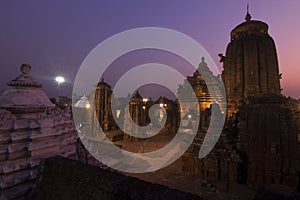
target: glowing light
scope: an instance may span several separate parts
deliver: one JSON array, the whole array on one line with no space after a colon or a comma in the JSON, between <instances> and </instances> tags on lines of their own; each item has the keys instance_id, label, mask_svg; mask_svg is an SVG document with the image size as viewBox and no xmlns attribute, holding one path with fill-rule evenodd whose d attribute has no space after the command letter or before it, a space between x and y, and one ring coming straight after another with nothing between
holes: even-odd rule
<instances>
[{"instance_id":1,"label":"glowing light","mask_svg":"<svg viewBox=\"0 0 300 200\"><path fill-rule=\"evenodd\" d=\"M159 120L161 121L162 120L164 116L164 112L161 110L160 109L159 116Z\"/></svg>"},{"instance_id":2,"label":"glowing light","mask_svg":"<svg viewBox=\"0 0 300 200\"><path fill-rule=\"evenodd\" d=\"M143 102L146 103L148 102L148 98L143 98Z\"/></svg>"},{"instance_id":3,"label":"glowing light","mask_svg":"<svg viewBox=\"0 0 300 200\"><path fill-rule=\"evenodd\" d=\"M121 110L116 110L116 117L119 118L120 118Z\"/></svg>"},{"instance_id":4,"label":"glowing light","mask_svg":"<svg viewBox=\"0 0 300 200\"><path fill-rule=\"evenodd\" d=\"M88 102L85 106L88 110L91 106Z\"/></svg>"},{"instance_id":5,"label":"glowing light","mask_svg":"<svg viewBox=\"0 0 300 200\"><path fill-rule=\"evenodd\" d=\"M188 117L190 119L193 117L189 114Z\"/></svg>"},{"instance_id":6,"label":"glowing light","mask_svg":"<svg viewBox=\"0 0 300 200\"><path fill-rule=\"evenodd\" d=\"M146 108L144 105L143 107L144 111Z\"/></svg>"},{"instance_id":7,"label":"glowing light","mask_svg":"<svg viewBox=\"0 0 300 200\"><path fill-rule=\"evenodd\" d=\"M62 76L57 76L55 79L55 81L59 84L64 83L65 82L65 78Z\"/></svg>"},{"instance_id":8,"label":"glowing light","mask_svg":"<svg viewBox=\"0 0 300 200\"><path fill-rule=\"evenodd\" d=\"M162 103L159 104L160 108L162 108L164 104Z\"/></svg>"}]
</instances>

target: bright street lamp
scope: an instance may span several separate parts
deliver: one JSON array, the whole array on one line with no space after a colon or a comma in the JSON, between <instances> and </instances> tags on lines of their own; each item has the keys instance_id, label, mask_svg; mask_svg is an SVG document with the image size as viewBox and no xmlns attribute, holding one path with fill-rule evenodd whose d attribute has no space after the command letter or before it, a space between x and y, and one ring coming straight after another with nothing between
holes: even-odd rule
<instances>
[{"instance_id":1,"label":"bright street lamp","mask_svg":"<svg viewBox=\"0 0 300 200\"><path fill-rule=\"evenodd\" d=\"M62 76L57 76L55 79L55 81L59 84L64 83L65 82L65 78Z\"/></svg>"},{"instance_id":2,"label":"bright street lamp","mask_svg":"<svg viewBox=\"0 0 300 200\"><path fill-rule=\"evenodd\" d=\"M61 85L61 84L65 82L65 78L62 76L57 76L56 75L55 80L57 83L58 91L58 95L60 95Z\"/></svg>"}]
</instances>

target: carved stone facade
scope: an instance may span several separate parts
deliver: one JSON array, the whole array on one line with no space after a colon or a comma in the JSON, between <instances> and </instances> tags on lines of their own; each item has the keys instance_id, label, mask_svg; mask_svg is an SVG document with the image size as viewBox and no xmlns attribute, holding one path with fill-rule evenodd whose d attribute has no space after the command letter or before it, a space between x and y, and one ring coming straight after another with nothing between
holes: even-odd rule
<instances>
[{"instance_id":1,"label":"carved stone facade","mask_svg":"<svg viewBox=\"0 0 300 200\"><path fill-rule=\"evenodd\" d=\"M186 109L181 111L183 115L184 115L193 110L194 111L198 109L191 106L190 100L192 93L196 93L195 94L199 103L200 112L204 111L209 108L212 103L219 102L219 103L224 101L221 94L220 89L220 78L213 75L208 66L206 62L204 57L202 57L199 66L198 70L194 71L193 76L188 76L184 83L181 85L179 85L178 92L178 97L184 101L180 102L185 105L181 107ZM194 91L189 90L187 85L191 85ZM210 92L208 88L211 88Z\"/></svg>"},{"instance_id":2,"label":"carved stone facade","mask_svg":"<svg viewBox=\"0 0 300 200\"><path fill-rule=\"evenodd\" d=\"M232 144L230 138L229 133L225 131L222 134L219 140L216 145L210 153L205 158L199 159L199 151L202 145L206 133L198 133L194 141L191 146L188 150L183 157L184 165L183 171L188 175L197 176L203 180L209 181L210 183L214 183L218 181L225 181L234 183L239 182L240 178L238 172L240 166L242 162L237 151Z\"/></svg>"},{"instance_id":3,"label":"carved stone facade","mask_svg":"<svg viewBox=\"0 0 300 200\"><path fill-rule=\"evenodd\" d=\"M40 164L43 159L57 155L72 158L76 158L76 145L77 137L70 111L62 110L52 104L44 92L40 91L41 84L37 83L29 74L31 69L30 65L21 65L21 75L7 84L12 87L0 96L0 198L15 199L30 198L30 191L36 186L40 172Z\"/></svg>"},{"instance_id":4,"label":"carved stone facade","mask_svg":"<svg viewBox=\"0 0 300 200\"><path fill-rule=\"evenodd\" d=\"M247 100L247 97L262 93L280 93L281 91L279 78L282 76L279 73L276 49L274 41L268 33L268 25L264 22L252 20L250 15L248 12L246 16L246 21L234 28L231 32L231 40L226 49L226 56L221 60L224 64L224 69L222 76L225 85L228 104L228 117L234 112L238 110L238 106L243 102Z\"/></svg>"},{"instance_id":5,"label":"carved stone facade","mask_svg":"<svg viewBox=\"0 0 300 200\"><path fill-rule=\"evenodd\" d=\"M220 54L221 60L224 64L224 70L222 76L225 85L228 107L226 124L221 136L217 144L211 152L205 158L201 160L197 158L205 133L205 125L209 124L210 111L207 107L207 112L201 113L201 120L207 123L200 123L200 129L191 147L183 158L185 163L184 171L190 175L196 175L208 181L215 182L213 181L225 180L233 182L245 183L256 187L257 186L267 184L281 184L289 186L300 191L300 114L299 101L281 95L280 81L281 75L279 74L277 57L275 45L273 40L268 34L268 26L265 22L251 20L251 15L247 13L245 22L233 29L231 33L231 41L228 45L226 52L226 57ZM200 87L193 87L197 95L205 87L205 81ZM188 80L192 83L197 80L194 73L194 78L189 77Z\"/></svg>"},{"instance_id":6,"label":"carved stone facade","mask_svg":"<svg viewBox=\"0 0 300 200\"><path fill-rule=\"evenodd\" d=\"M98 121L98 122L103 130L103 131L112 130L115 126L113 119L111 107L111 103L112 93L111 86L109 85L102 79L102 81L97 84L95 95L95 100L93 101L95 104L95 109Z\"/></svg>"},{"instance_id":7,"label":"carved stone facade","mask_svg":"<svg viewBox=\"0 0 300 200\"><path fill-rule=\"evenodd\" d=\"M137 90L134 96L130 99L129 104L129 112L133 122L141 126L145 126L149 125L150 126L148 131L153 128L155 129L159 129L161 134L167 135L171 135L175 134L179 126L180 119L179 108L178 104L176 102L166 98L167 97L159 97L155 102L150 99L146 98L142 98L142 97ZM125 132L139 132L139 130L133 130L132 125L127 123L129 121L125 120L124 127ZM125 134L125 139L137 140L137 138ZM157 107L153 109L149 109L154 105L157 105ZM152 121L150 118L152 115ZM164 126L163 122L165 121ZM151 122L151 125L148 124Z\"/></svg>"},{"instance_id":8,"label":"carved stone facade","mask_svg":"<svg viewBox=\"0 0 300 200\"><path fill-rule=\"evenodd\" d=\"M299 171L300 167L299 144L296 137L299 136L299 123L297 129L297 122L298 118L297 105L294 100L288 99L281 95L280 81L281 75L279 73L277 55L274 40L268 35L268 26L265 22L251 20L251 15L247 13L245 22L233 29L231 33L231 42L227 45L226 57L222 57L221 61L224 62L224 70L222 76L226 90L228 106L226 127L227 127L234 141L243 164L241 171L244 172L243 182L253 186L257 186L271 183L282 184L290 186L295 189L300 186L300 177Z\"/></svg>"},{"instance_id":9,"label":"carved stone facade","mask_svg":"<svg viewBox=\"0 0 300 200\"><path fill-rule=\"evenodd\" d=\"M137 91L130 100L129 102L129 106L125 108L128 109L129 109L129 113L132 120L131 123L127 120L124 121L124 127L126 132L130 132L133 134L131 135L125 134L124 139L134 141L138 140L138 138L133 135L140 133L139 127L137 127L135 128L132 123L134 123L138 125L139 126L145 126L146 124L146 116L147 118L146 108L143 102L143 99L138 91Z\"/></svg>"},{"instance_id":10,"label":"carved stone facade","mask_svg":"<svg viewBox=\"0 0 300 200\"><path fill-rule=\"evenodd\" d=\"M158 119L162 118L161 117L162 109L165 109L165 112L163 112L163 118L165 118L166 122L161 131L165 135L173 135L177 133L179 126L180 118L179 105L177 101L174 101L169 99L165 97L160 97L152 104L156 104L159 105L159 109L155 110L154 110L158 115ZM150 103L148 106L148 110L150 106L153 106Z\"/></svg>"},{"instance_id":11,"label":"carved stone facade","mask_svg":"<svg viewBox=\"0 0 300 200\"><path fill-rule=\"evenodd\" d=\"M239 110L238 143L239 151L245 156L243 162L249 163L247 167L247 174L248 178L247 183L251 185L276 184L281 184L289 186L295 189L300 186L300 181L299 177L300 171L300 144L296 137L299 135L299 130L297 127L297 119L291 108L291 106L295 108L290 99L278 94L262 94L251 98L248 104L243 105Z\"/></svg>"}]
</instances>

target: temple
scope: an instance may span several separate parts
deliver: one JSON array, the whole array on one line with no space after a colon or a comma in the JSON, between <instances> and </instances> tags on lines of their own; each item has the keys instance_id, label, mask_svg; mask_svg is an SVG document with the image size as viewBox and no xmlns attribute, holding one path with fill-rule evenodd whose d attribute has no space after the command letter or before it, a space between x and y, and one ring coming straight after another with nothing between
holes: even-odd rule
<instances>
[{"instance_id":1,"label":"temple","mask_svg":"<svg viewBox=\"0 0 300 200\"><path fill-rule=\"evenodd\" d=\"M102 79L95 87L92 94L76 99L71 112L69 104L56 102L60 105L54 105L40 88L43 86L30 76L31 66L25 63L20 67L21 75L6 84L11 87L0 96L0 199L33 199L42 199L48 195L47 180L56 180L49 188L55 188L60 180L64 187L49 192L60 195L66 191L80 196L81 187L91 181L95 187L90 189L101 195L109 195L113 199L155 199L159 198L166 199L203 199L186 192L192 192L202 195L209 193L211 199L221 199L232 191L230 187L241 186L248 189L271 185L276 186L283 185L283 191L300 190L300 101L281 94L280 77L276 48L274 41L268 33L268 26L265 22L252 20L248 7L245 20L230 32L231 39L227 47L225 56L219 53L224 69L221 75L213 75L203 57L199 57L199 68L178 87L177 94L181 101L160 97L156 100L144 97L137 91L126 97L114 98L111 86ZM105 165L96 159L86 150L79 137L92 142L92 146L104 138L100 133L100 126L110 141L119 147L132 152L150 153L169 143L179 130L188 135L194 127L198 128L196 136L186 152L174 163L157 173L165 170L169 173L163 178L149 173L155 184L143 182L107 169ZM209 128L215 129L211 122L213 108L217 108L218 116L226 118L220 138L210 153L199 160L199 152ZM138 132L133 123L143 126L151 124L144 134L159 132L152 137L140 138L126 134L122 130L134 133ZM201 180L202 185L196 185L196 191L191 191L191 187L180 180L190 180L194 177ZM180 182L176 185L185 192L179 192L167 187L160 187L157 183L168 183L167 181ZM227 112L223 107L225 98L219 90L223 80L226 92ZM121 155L119 151L110 157L116 166L122 162L112 157ZM75 127L74 120L76 112L81 113L77 120L82 122ZM193 92L199 102L190 104ZM131 116L131 121L124 120L126 112ZM49 158L54 156L60 156L65 158ZM101 172L99 177L97 172L100 166ZM84 180L78 184L79 177ZM192 91L187 89L190 84ZM144 178L142 173L139 178Z\"/></svg>"},{"instance_id":2,"label":"temple","mask_svg":"<svg viewBox=\"0 0 300 200\"><path fill-rule=\"evenodd\" d=\"M29 198L33 188L35 188L39 182L42 161L47 158L57 155L73 159L77 157L76 152L76 142L78 138L71 115L70 109L66 108L63 110L52 104L46 94L40 88L43 86L35 80L30 74L31 70L31 65L24 64L20 67L21 75L6 84L11 87L0 96L0 199L22 199Z\"/></svg>"},{"instance_id":3,"label":"temple","mask_svg":"<svg viewBox=\"0 0 300 200\"><path fill-rule=\"evenodd\" d=\"M226 56L222 58L223 65L224 69L222 75L225 86L228 103L228 114L231 115L231 113L237 111L242 102L247 100L248 97L258 94L271 93L281 94L280 80L281 76L279 73L277 54L274 41L268 33L268 25L261 21L251 20L251 16L248 11L245 18L246 21L240 24L233 29L230 34L231 40L226 49Z\"/></svg>"}]
</instances>

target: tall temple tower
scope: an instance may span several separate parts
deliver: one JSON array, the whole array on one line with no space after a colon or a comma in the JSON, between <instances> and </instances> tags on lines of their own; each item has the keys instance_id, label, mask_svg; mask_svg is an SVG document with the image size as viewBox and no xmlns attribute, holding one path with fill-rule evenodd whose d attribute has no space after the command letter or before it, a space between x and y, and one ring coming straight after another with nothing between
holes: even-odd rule
<instances>
[{"instance_id":1,"label":"tall temple tower","mask_svg":"<svg viewBox=\"0 0 300 200\"><path fill-rule=\"evenodd\" d=\"M101 82L98 83L97 86L95 94L95 107L97 118L99 121L100 125L104 132L105 131L109 130L112 128L113 124L114 123L110 120L114 118L112 117L111 104L111 99L112 93L111 86L105 82L104 83L104 79L102 79Z\"/></svg>"},{"instance_id":2,"label":"tall temple tower","mask_svg":"<svg viewBox=\"0 0 300 200\"><path fill-rule=\"evenodd\" d=\"M224 68L222 75L224 82L226 91L228 106L228 114L231 115L231 113L237 110L240 103L246 100L250 96L254 96L263 93L281 93L280 80L281 75L279 73L276 49L274 41L268 33L268 25L261 21L251 20L251 16L248 11L248 6L247 8L247 13L245 19L246 21L235 27L230 33L231 39L230 43L228 44L225 57L220 54L221 62L223 62Z\"/></svg>"}]
</instances>

